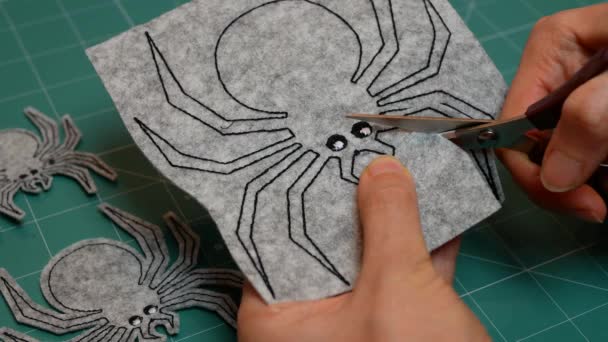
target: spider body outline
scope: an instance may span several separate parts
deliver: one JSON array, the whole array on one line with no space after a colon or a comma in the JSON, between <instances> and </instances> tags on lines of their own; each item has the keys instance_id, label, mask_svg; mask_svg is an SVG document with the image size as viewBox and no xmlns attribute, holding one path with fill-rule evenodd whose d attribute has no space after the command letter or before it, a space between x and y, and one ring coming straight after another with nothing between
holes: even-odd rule
<instances>
[{"instance_id":1,"label":"spider body outline","mask_svg":"<svg viewBox=\"0 0 608 342\"><path fill-rule=\"evenodd\" d=\"M170 166L195 171L232 175L246 168L255 168L263 162L272 164L268 167L258 168L259 172L245 184L237 225L234 231L249 260L263 281L272 297L276 296L255 241L256 209L259 195L277 180L296 167L298 172L290 177L291 182L286 191L286 204L288 212L288 232L290 240L346 286L350 286L350 282L323 252L307 232L304 205L304 198L307 191L320 173L330 163L337 163L339 172L336 176L353 187L359 182L355 167L357 158L364 154L394 154L395 148L380 139L379 134L393 129L379 130L370 127L355 128L359 123L351 124L344 120L336 120L335 127L316 127L312 119L303 120L284 108L271 109L247 102L223 79L222 64L218 60L218 52L234 26L258 11L285 4L306 4L324 9L345 24L345 32L354 32L353 41L361 43L355 30L337 13L328 9L319 2L308 0L277 0L265 2L244 12L223 30L216 42L214 56L217 76L224 91L236 102L249 109L261 113L259 118L237 118L231 120L189 93L171 67L170 59L148 31L144 32L165 101L180 115L187 115L224 138L235 135L255 137L259 133L278 134L275 143L262 145L258 150L227 160L214 160L195 153L184 151L161 131L153 128L138 116L134 116L134 120ZM369 0L377 21L382 44L368 64L361 61L361 52L354 58L356 67L344 81L352 86L362 86L360 94L364 94L372 100L376 111L380 114L398 112L404 115L413 115L428 111L450 117L467 116L466 112L474 112L481 116L491 115L442 89L415 96L407 96L407 90L438 75L452 35L446 23L430 0L419 0L428 16L433 38L426 63L419 69L397 81L381 85L380 77L400 51L392 0ZM290 122L308 124L304 129L296 129ZM321 143L318 135L327 137ZM279 132L288 133L279 138ZM315 133L310 138L306 135L311 132Z\"/></svg>"},{"instance_id":2,"label":"spider body outline","mask_svg":"<svg viewBox=\"0 0 608 342\"><path fill-rule=\"evenodd\" d=\"M178 310L191 307L201 307L215 312L235 328L237 306L230 296L200 287L206 285L240 288L243 282L242 273L227 269L210 269L196 268L200 241L198 235L171 213L165 214L164 219L179 245L179 255L173 264L169 264L168 250L160 228L114 207L105 204L100 206L100 210L119 226L134 237L143 253L124 243L104 238L92 239L79 242L58 253L44 269L40 281L44 296L53 309L47 309L33 302L5 270L0 268L0 292L4 297L18 322L60 335L70 332L83 331L81 335L75 337L69 341L165 341L167 336L157 332L156 327L161 326L171 335L175 335L180 329ZM0 332L0 337L17 339L8 332Z\"/></svg>"}]
</instances>

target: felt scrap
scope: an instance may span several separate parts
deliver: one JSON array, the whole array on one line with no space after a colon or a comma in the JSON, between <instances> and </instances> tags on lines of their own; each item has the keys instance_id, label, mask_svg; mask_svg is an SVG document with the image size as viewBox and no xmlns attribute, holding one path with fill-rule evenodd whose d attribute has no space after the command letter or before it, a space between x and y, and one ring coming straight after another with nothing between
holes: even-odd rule
<instances>
[{"instance_id":1,"label":"felt scrap","mask_svg":"<svg viewBox=\"0 0 608 342\"><path fill-rule=\"evenodd\" d=\"M142 253L122 242L101 238L80 241L63 250L51 259L41 274L40 283L43 295L53 309L46 308L34 302L4 269L0 269L0 291L17 321L38 329L60 335L72 332L82 332L69 341L166 341L167 337L155 329L162 326L169 335L178 334L180 327L180 317L176 311L187 308L201 308L215 312L232 326L236 327L237 305L229 295L209 288L240 288L244 280L240 272L227 269L209 269L196 267L200 243L198 235L189 227L180 221L175 214L169 213L164 216L167 225L178 244L178 258L170 264L169 252L161 229L119 209L103 204L99 209L118 226L134 237ZM6 329L0 331L0 337L10 341L33 340Z\"/></svg>"},{"instance_id":2,"label":"felt scrap","mask_svg":"<svg viewBox=\"0 0 608 342\"><path fill-rule=\"evenodd\" d=\"M88 169L95 171L99 175L111 180L116 180L117 174L97 156L91 153L75 151L82 136L80 132L69 115L65 115L62 119L65 137L62 144L57 123L36 109L29 107L23 111L30 121L39 129L41 138L27 130L19 129L0 130L0 213L19 221L25 216L25 212L16 206L13 199L16 193L20 191L36 194L50 189L54 175L66 176L76 180L89 195L97 192L97 187Z\"/></svg>"},{"instance_id":3,"label":"felt scrap","mask_svg":"<svg viewBox=\"0 0 608 342\"><path fill-rule=\"evenodd\" d=\"M318 299L350 291L359 270L361 249L355 198L358 177L369 160L383 154L395 155L410 169L416 181L422 225L428 249L434 250L499 209L502 194L491 151L469 154L437 135L414 134L368 125L345 118L350 113L485 118L495 118L504 97L505 83L487 55L446 0L194 0L156 19L86 50L139 148L164 175L203 204L211 214L237 264L267 302Z\"/></svg>"}]
</instances>

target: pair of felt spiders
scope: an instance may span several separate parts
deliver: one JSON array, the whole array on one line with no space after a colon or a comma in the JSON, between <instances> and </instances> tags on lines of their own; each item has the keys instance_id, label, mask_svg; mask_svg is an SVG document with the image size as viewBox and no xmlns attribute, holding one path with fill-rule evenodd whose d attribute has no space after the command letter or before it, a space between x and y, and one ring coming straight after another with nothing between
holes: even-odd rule
<instances>
[{"instance_id":1,"label":"pair of felt spiders","mask_svg":"<svg viewBox=\"0 0 608 342\"><path fill-rule=\"evenodd\" d=\"M84 331L70 341L165 341L167 336L157 332L156 328L162 326L169 335L179 332L179 317L175 311L186 308L198 307L214 311L232 326L236 325L237 304L229 295L202 287L240 288L244 280L240 272L227 269L209 269L197 268L200 240L197 234L172 213L166 214L164 218L178 245L179 252L176 260L171 265L168 249L161 229L130 214L108 205L101 205L100 210L118 226L134 237L142 253L122 242L108 239L92 239L79 242L63 250L51 260L42 272L40 284L46 300L55 310L49 309L34 302L9 274L6 270L0 268L0 291L16 320L23 324L60 335L71 332ZM109 179L115 179L117 174L98 157L89 153L74 151L82 136L69 116L64 117L65 140L60 144L58 128L55 122L33 108L27 108L24 113L40 129L42 140L29 131L16 129L0 132L0 190L2 195L0 212L16 219L23 218L24 212L13 204L13 197L18 190L37 193L50 188L53 176L58 174L75 178L88 193L94 193L96 188L88 168ZM37 341L31 337L7 328L0 327L0 341Z\"/></svg>"}]
</instances>

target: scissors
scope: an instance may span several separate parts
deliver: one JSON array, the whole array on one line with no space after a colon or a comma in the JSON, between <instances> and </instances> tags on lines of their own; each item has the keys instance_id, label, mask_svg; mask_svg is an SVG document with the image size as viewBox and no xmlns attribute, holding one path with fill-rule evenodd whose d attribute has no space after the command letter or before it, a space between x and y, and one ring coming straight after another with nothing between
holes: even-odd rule
<instances>
[{"instance_id":1,"label":"scissors","mask_svg":"<svg viewBox=\"0 0 608 342\"><path fill-rule=\"evenodd\" d=\"M559 121L565 101L576 89L603 72L608 70L608 46L598 52L568 81L556 90L529 107L524 114L512 118L501 120L486 120L455 118L446 118L415 116L398 116L363 114L353 114L346 117L381 125L394 127L411 132L438 133L462 148L468 150L478 150L500 148L508 148L527 153L532 161L540 165L548 142L537 139L539 131L554 129ZM602 164L589 183L607 200L608 164Z\"/></svg>"}]
</instances>

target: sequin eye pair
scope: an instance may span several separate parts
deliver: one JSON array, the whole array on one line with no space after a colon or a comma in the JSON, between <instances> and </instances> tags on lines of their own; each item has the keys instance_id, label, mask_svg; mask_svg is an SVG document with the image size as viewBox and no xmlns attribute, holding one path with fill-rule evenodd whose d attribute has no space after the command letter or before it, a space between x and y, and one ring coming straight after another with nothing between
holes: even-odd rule
<instances>
[{"instance_id":1,"label":"sequin eye pair","mask_svg":"<svg viewBox=\"0 0 608 342\"><path fill-rule=\"evenodd\" d=\"M154 314L158 312L158 307L153 305L149 305L145 307L143 311L146 316L148 316ZM129 319L129 323L133 326L139 326L143 321L143 317L139 316L133 316Z\"/></svg>"},{"instance_id":2,"label":"sequin eye pair","mask_svg":"<svg viewBox=\"0 0 608 342\"><path fill-rule=\"evenodd\" d=\"M328 138L326 145L331 151L338 152L344 150L348 144L348 140L343 135L335 134ZM358 122L353 125L351 130L351 134L360 139L368 137L372 134L372 128L370 124L366 122Z\"/></svg>"}]
</instances>

